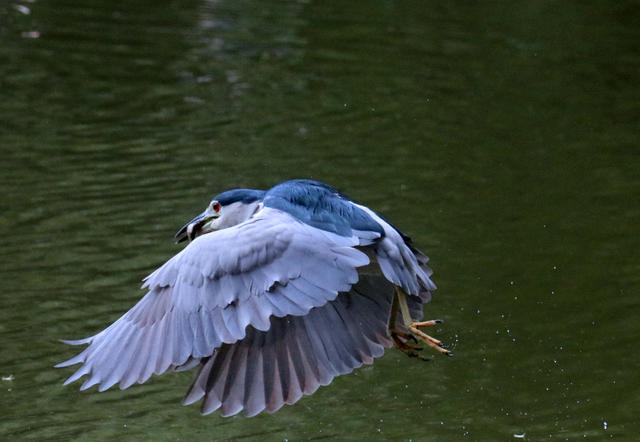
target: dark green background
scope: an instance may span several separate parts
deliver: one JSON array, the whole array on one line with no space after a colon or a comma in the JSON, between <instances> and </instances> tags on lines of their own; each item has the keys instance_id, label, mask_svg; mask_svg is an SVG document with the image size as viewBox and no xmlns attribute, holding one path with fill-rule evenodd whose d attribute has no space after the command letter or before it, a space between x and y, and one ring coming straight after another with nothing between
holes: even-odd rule
<instances>
[{"instance_id":1,"label":"dark green background","mask_svg":"<svg viewBox=\"0 0 640 442\"><path fill-rule=\"evenodd\" d=\"M0 5L0 236L0 375L14 379L0 381L0 439L201 439L512 440L524 433L527 440L636 439L639 433L640 243L640 4L636 1L439 2L435 1L300 2L17 0ZM56 340L85 337L100 330L137 302L140 280L181 248L171 241L175 230L202 210L213 194L237 186L264 188L294 176L324 180L371 207L407 231L430 256L438 289L425 315L446 319L434 334L450 344L457 356L421 363L392 349L372 366L343 377L295 405L250 419L199 415L197 407L179 405L192 374L169 374L124 391L78 392L79 384L61 387L71 370L52 367L75 352Z\"/></svg>"}]
</instances>

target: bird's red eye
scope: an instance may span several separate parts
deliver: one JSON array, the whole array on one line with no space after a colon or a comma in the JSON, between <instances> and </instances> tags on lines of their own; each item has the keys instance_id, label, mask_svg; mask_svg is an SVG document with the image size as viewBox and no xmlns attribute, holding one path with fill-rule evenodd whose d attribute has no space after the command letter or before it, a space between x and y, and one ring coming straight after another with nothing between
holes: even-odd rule
<instances>
[{"instance_id":1,"label":"bird's red eye","mask_svg":"<svg viewBox=\"0 0 640 442\"><path fill-rule=\"evenodd\" d=\"M221 205L217 202L213 202L211 206L212 208L216 213L220 211L221 207Z\"/></svg>"}]
</instances>

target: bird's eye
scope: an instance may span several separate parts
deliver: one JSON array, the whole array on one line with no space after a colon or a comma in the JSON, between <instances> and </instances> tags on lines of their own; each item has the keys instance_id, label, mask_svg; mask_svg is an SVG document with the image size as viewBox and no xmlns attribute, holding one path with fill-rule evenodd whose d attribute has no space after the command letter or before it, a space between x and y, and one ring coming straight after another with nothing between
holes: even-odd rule
<instances>
[{"instance_id":1,"label":"bird's eye","mask_svg":"<svg viewBox=\"0 0 640 442\"><path fill-rule=\"evenodd\" d=\"M221 207L220 203L218 203L217 201L213 201L210 206L213 211L217 213L220 211Z\"/></svg>"}]
</instances>

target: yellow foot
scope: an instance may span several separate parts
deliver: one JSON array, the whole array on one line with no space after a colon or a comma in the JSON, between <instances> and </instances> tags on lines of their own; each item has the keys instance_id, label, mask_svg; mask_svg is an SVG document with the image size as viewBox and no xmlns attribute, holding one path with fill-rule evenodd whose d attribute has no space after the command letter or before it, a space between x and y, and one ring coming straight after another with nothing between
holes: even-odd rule
<instances>
[{"instance_id":1,"label":"yellow foot","mask_svg":"<svg viewBox=\"0 0 640 442\"><path fill-rule=\"evenodd\" d=\"M399 287L395 288L396 295L392 306L391 315L392 321L391 334L398 347L404 352L413 357L417 351L417 347L408 343L408 337L416 342L422 341L430 347L441 353L450 356L454 356L448 349L444 348L441 341L430 336L420 330L421 327L427 327L434 326L442 322L440 319L418 322L413 321L407 302L407 294ZM400 311L404 324L409 333L399 333L395 330L394 323L398 310Z\"/></svg>"},{"instance_id":2,"label":"yellow foot","mask_svg":"<svg viewBox=\"0 0 640 442\"><path fill-rule=\"evenodd\" d=\"M453 355L448 349L444 348L441 341L423 332L418 328L423 327L427 327L434 326L442 322L441 320L437 319L436 320L432 320L420 322L411 322L409 326L409 330L414 337L418 340L423 342L429 346L433 348L439 352L449 356Z\"/></svg>"}]
</instances>

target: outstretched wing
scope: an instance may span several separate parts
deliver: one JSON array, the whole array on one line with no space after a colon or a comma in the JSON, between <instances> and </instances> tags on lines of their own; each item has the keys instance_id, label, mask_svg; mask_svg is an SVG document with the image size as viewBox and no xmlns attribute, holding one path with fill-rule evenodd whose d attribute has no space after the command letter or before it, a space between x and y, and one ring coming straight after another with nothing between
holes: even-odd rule
<instances>
[{"instance_id":1,"label":"outstretched wing","mask_svg":"<svg viewBox=\"0 0 640 442\"><path fill-rule=\"evenodd\" d=\"M312 394L319 386L329 384L335 376L349 373L363 364L371 364L374 358L382 356L384 348L393 345L388 333L388 325L394 289L381 277L364 276L348 293L342 293L334 300L322 306L314 308L305 316L271 317L271 328L266 331L249 328L245 339L236 343L223 345L210 357L204 359L183 404L190 404L203 397L202 414L208 414L220 408L224 417L243 411L246 416L253 416L264 410L274 412L285 404L293 404L303 396Z\"/></svg>"},{"instance_id":2,"label":"outstretched wing","mask_svg":"<svg viewBox=\"0 0 640 442\"><path fill-rule=\"evenodd\" d=\"M191 360L210 356L224 344L232 344L245 338L248 326L258 331L267 331L271 325L271 317L300 316L335 299L339 292L348 292L358 280L357 268L369 263L368 256L353 247L361 244L357 236L343 236L312 227L279 210L265 207L251 219L237 226L200 236L146 279L143 287L149 291L133 308L105 330L89 338L67 342L71 344L90 344L82 353L58 366L83 364L64 384L72 382L85 375L89 375L81 390L100 383L100 392L119 382L121 388L144 382L154 373L159 374L182 365Z\"/></svg>"}]
</instances>

